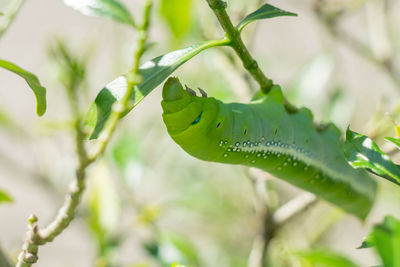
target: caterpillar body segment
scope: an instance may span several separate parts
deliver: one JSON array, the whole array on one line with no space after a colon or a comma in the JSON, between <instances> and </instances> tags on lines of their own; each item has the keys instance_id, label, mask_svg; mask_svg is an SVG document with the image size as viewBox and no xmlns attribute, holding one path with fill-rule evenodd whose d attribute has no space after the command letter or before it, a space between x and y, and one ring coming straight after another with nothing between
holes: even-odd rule
<instances>
[{"instance_id":1,"label":"caterpillar body segment","mask_svg":"<svg viewBox=\"0 0 400 267\"><path fill-rule=\"evenodd\" d=\"M163 111L163 120L172 139L188 153L201 160L232 164L239 164L263 169L277 177L303 189L314 193L322 198L363 219L367 216L372 206L376 192L376 183L364 171L352 169L346 162L343 154L340 130L331 123L322 130L317 130L313 122L313 116L310 110L302 108L294 112L288 112L285 108L283 95L280 87L275 85L268 94L248 104L234 103L224 103L211 97L199 97L184 89L177 78L170 78L164 86L162 103Z\"/></svg>"}]
</instances>

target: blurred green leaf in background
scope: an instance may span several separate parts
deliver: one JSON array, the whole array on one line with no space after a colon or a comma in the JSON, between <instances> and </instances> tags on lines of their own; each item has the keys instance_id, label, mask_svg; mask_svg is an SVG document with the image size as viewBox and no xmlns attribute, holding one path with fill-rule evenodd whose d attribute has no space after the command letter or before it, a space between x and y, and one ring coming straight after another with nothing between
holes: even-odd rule
<instances>
[{"instance_id":1,"label":"blurred green leaf in background","mask_svg":"<svg viewBox=\"0 0 400 267\"><path fill-rule=\"evenodd\" d=\"M323 249L313 249L313 250L297 252L295 253L301 260L301 266L304 267L358 267L355 263L343 256L339 254Z\"/></svg>"},{"instance_id":2,"label":"blurred green leaf in background","mask_svg":"<svg viewBox=\"0 0 400 267\"><path fill-rule=\"evenodd\" d=\"M393 163L389 156L380 149L374 141L367 136L354 132L348 129L346 133L346 139L344 149L345 155L349 164L355 168L363 168L400 186L400 169L397 165Z\"/></svg>"},{"instance_id":3,"label":"blurred green leaf in background","mask_svg":"<svg viewBox=\"0 0 400 267\"><path fill-rule=\"evenodd\" d=\"M13 198L7 193L4 191L0 189L0 203L7 202L5 203L9 202L7 203L13 202Z\"/></svg>"},{"instance_id":4,"label":"blurred green leaf in background","mask_svg":"<svg viewBox=\"0 0 400 267\"><path fill-rule=\"evenodd\" d=\"M375 247L382 260L384 267L400 267L400 221L392 216L386 216L383 223L375 226L372 231L367 237L360 248L366 248Z\"/></svg>"},{"instance_id":5,"label":"blurred green leaf in background","mask_svg":"<svg viewBox=\"0 0 400 267\"><path fill-rule=\"evenodd\" d=\"M84 57L79 57L75 55L67 45L66 41L59 38L57 38L48 48L47 52L49 57L55 64L52 70L55 71L58 79L63 86L69 90L74 90L85 80L86 76L86 67L88 59Z\"/></svg>"},{"instance_id":6,"label":"blurred green leaf in background","mask_svg":"<svg viewBox=\"0 0 400 267\"><path fill-rule=\"evenodd\" d=\"M85 15L91 16L106 17L118 22L132 26L136 26L135 25L134 21L130 13L123 4L118 1L114 0L64 0L64 3L68 6L79 11L80 12Z\"/></svg>"},{"instance_id":7,"label":"blurred green leaf in background","mask_svg":"<svg viewBox=\"0 0 400 267\"><path fill-rule=\"evenodd\" d=\"M190 29L192 25L192 7L193 5L192 0L161 0L160 11L161 15L166 21L174 36L179 38L185 35Z\"/></svg>"},{"instance_id":8,"label":"blurred green leaf in background","mask_svg":"<svg viewBox=\"0 0 400 267\"><path fill-rule=\"evenodd\" d=\"M43 87L40 83L39 79L32 73L23 69L16 65L8 61L0 59L0 67L1 67L10 71L18 75L24 79L28 84L32 90L36 98L37 105L36 108L36 113L40 116L41 116L45 113L46 109L46 88Z\"/></svg>"},{"instance_id":9,"label":"blurred green leaf in background","mask_svg":"<svg viewBox=\"0 0 400 267\"><path fill-rule=\"evenodd\" d=\"M86 201L86 205L88 212L87 220L89 227L95 238L98 248L99 260L112 261L114 249L117 245L119 241L119 238L116 234L120 217L120 197L107 165L105 162L100 162L96 166L90 178L89 183Z\"/></svg>"}]
</instances>

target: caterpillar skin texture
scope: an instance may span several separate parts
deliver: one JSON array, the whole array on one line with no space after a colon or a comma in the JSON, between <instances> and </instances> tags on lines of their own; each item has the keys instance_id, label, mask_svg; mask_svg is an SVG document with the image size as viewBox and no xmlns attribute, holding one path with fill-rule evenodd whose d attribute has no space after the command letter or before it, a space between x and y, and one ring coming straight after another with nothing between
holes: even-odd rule
<instances>
[{"instance_id":1,"label":"caterpillar skin texture","mask_svg":"<svg viewBox=\"0 0 400 267\"><path fill-rule=\"evenodd\" d=\"M342 148L343 144L340 138L341 132L335 125L330 124L322 130L317 130L313 122L313 115L309 109L302 108L294 112L288 112L285 108L283 95L280 87L275 85L269 93L261 98L248 104L232 103L224 103L212 97L198 97L184 89L177 78L171 78L164 84L162 105L163 111L163 120L172 139L188 153L201 160L232 164L239 164L259 168L268 172L275 176L303 189L316 194L322 198L363 219L367 216L375 199L376 189L376 182L363 171L351 168L345 160Z\"/></svg>"}]
</instances>

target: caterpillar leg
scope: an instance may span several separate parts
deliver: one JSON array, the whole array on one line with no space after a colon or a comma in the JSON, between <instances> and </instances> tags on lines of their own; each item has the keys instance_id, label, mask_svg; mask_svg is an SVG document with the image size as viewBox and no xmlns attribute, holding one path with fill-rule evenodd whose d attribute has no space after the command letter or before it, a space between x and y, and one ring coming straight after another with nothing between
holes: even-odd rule
<instances>
[{"instance_id":1,"label":"caterpillar leg","mask_svg":"<svg viewBox=\"0 0 400 267\"><path fill-rule=\"evenodd\" d=\"M188 85L185 85L186 91L188 91L191 95L196 96L197 96L195 91L187 86Z\"/></svg>"}]
</instances>

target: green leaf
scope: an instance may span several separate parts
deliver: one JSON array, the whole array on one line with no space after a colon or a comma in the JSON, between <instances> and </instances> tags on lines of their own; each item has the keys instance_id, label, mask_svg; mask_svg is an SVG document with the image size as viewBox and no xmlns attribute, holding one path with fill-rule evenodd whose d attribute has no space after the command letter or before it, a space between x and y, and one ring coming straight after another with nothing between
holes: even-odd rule
<instances>
[{"instance_id":1,"label":"green leaf","mask_svg":"<svg viewBox=\"0 0 400 267\"><path fill-rule=\"evenodd\" d=\"M169 248L169 250L176 250L176 255L179 255L179 259L186 264L193 266L199 266L200 264L198 257L198 253L196 248L192 242L187 238L183 235L176 233L168 232L170 233L164 233L163 236L163 242L161 242L163 246L168 246L172 244L173 248Z\"/></svg>"},{"instance_id":2,"label":"green leaf","mask_svg":"<svg viewBox=\"0 0 400 267\"><path fill-rule=\"evenodd\" d=\"M178 68L196 55L205 50L212 47L226 45L228 44L228 40L223 39L221 40L214 40L198 44L157 57L143 64L139 69L139 73L142 77L142 82L136 87L134 92L132 95L132 102L126 114L138 104L154 89L159 85L171 74ZM111 112L113 103L120 100L123 96L127 88L127 79L125 75L122 75L104 87L97 96L87 115L85 123L87 131L90 136L90 139L96 139L103 128L105 123Z\"/></svg>"},{"instance_id":3,"label":"green leaf","mask_svg":"<svg viewBox=\"0 0 400 267\"><path fill-rule=\"evenodd\" d=\"M67 89L72 91L77 89L85 81L87 60L85 57L74 55L67 46L66 42L61 39L56 39L48 48L48 54L50 58L54 63L55 66L53 68L61 84Z\"/></svg>"},{"instance_id":4,"label":"green leaf","mask_svg":"<svg viewBox=\"0 0 400 267\"><path fill-rule=\"evenodd\" d=\"M41 116L45 113L46 109L46 88L43 87L40 83L40 82L36 76L30 72L27 71L8 61L0 59L0 67L1 67L10 71L18 75L24 79L32 89L34 94L36 98L37 105L36 106L36 113L40 116Z\"/></svg>"},{"instance_id":5,"label":"green leaf","mask_svg":"<svg viewBox=\"0 0 400 267\"><path fill-rule=\"evenodd\" d=\"M400 168L395 164L392 161L387 154L380 150L376 143L366 136L352 131L349 129L347 129L346 136L346 140L344 148L345 155L347 160L349 164L355 168L361 168L365 169L398 185L400 185Z\"/></svg>"},{"instance_id":6,"label":"green leaf","mask_svg":"<svg viewBox=\"0 0 400 267\"><path fill-rule=\"evenodd\" d=\"M1 109L0 110L0 127L3 128L12 129L16 128L14 127L15 125L11 117L8 113Z\"/></svg>"},{"instance_id":7,"label":"green leaf","mask_svg":"<svg viewBox=\"0 0 400 267\"><path fill-rule=\"evenodd\" d=\"M77 10L85 15L92 16L105 17L113 19L115 21L133 26L135 26L134 21L130 13L123 4L115 0L64 0L64 4L72 8Z\"/></svg>"},{"instance_id":8,"label":"green leaf","mask_svg":"<svg viewBox=\"0 0 400 267\"><path fill-rule=\"evenodd\" d=\"M191 8L192 6L192 0L162 0L161 3L160 10L161 14L168 24L172 32L176 37L180 37L187 33L190 28L192 20Z\"/></svg>"},{"instance_id":9,"label":"green leaf","mask_svg":"<svg viewBox=\"0 0 400 267\"><path fill-rule=\"evenodd\" d=\"M375 243L376 248L383 262L385 267L399 267L400 265L400 221L391 216L386 216L384 220L383 224L378 225L373 228L373 235Z\"/></svg>"},{"instance_id":10,"label":"green leaf","mask_svg":"<svg viewBox=\"0 0 400 267\"><path fill-rule=\"evenodd\" d=\"M254 12L245 17L236 27L239 31L240 33L244 27L248 24L254 21L259 20L277 17L282 16L297 16L297 14L285 11L273 6L269 4L265 4L262 6Z\"/></svg>"},{"instance_id":11,"label":"green leaf","mask_svg":"<svg viewBox=\"0 0 400 267\"><path fill-rule=\"evenodd\" d=\"M393 143L396 147L400 149L400 139L398 138L389 137L385 137L384 139Z\"/></svg>"},{"instance_id":12,"label":"green leaf","mask_svg":"<svg viewBox=\"0 0 400 267\"><path fill-rule=\"evenodd\" d=\"M315 249L313 250L297 252L294 254L296 255L306 262L311 266L326 267L357 267L357 265L350 260L343 256L333 252L321 249Z\"/></svg>"},{"instance_id":13,"label":"green leaf","mask_svg":"<svg viewBox=\"0 0 400 267\"><path fill-rule=\"evenodd\" d=\"M13 200L11 196L4 191L0 190L0 203L5 202L13 202Z\"/></svg>"},{"instance_id":14,"label":"green leaf","mask_svg":"<svg viewBox=\"0 0 400 267\"><path fill-rule=\"evenodd\" d=\"M138 158L139 149L139 145L140 141L134 133L126 133L117 139L112 148L112 156L114 160L118 166L120 170L125 171L131 162Z\"/></svg>"},{"instance_id":15,"label":"green leaf","mask_svg":"<svg viewBox=\"0 0 400 267\"><path fill-rule=\"evenodd\" d=\"M370 234L365 238L360 247L358 247L358 249L369 248L373 247L375 246L375 242L374 237L372 232L371 234Z\"/></svg>"},{"instance_id":16,"label":"green leaf","mask_svg":"<svg viewBox=\"0 0 400 267\"><path fill-rule=\"evenodd\" d=\"M171 267L186 267L183 265L179 264L175 262L175 263L172 264Z\"/></svg>"}]
</instances>

